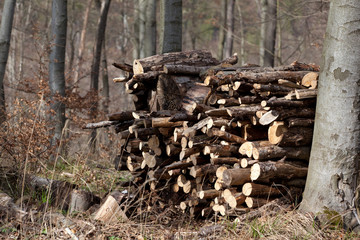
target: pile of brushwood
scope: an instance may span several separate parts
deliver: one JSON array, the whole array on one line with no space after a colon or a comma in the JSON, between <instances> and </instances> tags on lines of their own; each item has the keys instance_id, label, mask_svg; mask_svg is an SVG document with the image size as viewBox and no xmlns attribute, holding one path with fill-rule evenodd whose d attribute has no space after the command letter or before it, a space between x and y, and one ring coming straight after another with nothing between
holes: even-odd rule
<instances>
[{"instance_id":1,"label":"pile of brushwood","mask_svg":"<svg viewBox=\"0 0 360 240\"><path fill-rule=\"evenodd\" d=\"M149 209L156 207L162 209L166 206L173 205L193 216L207 217L215 213L231 216L250 211L279 198L286 198L296 202L301 195L305 184L313 130L319 66L295 62L289 65L271 68L252 65L237 67L237 54L220 62L207 51L196 50L194 51L170 53L135 60L133 65L114 62L114 66L125 71L125 77L114 78L115 82L125 83L127 93L132 94L135 107L135 111L125 111L109 114L106 121L87 124L86 129L114 126L121 144L115 164L117 169L130 171L132 176L131 184L142 188L153 200L146 203ZM124 199L112 202L118 207ZM133 201L141 196L131 195Z\"/></svg>"}]
</instances>

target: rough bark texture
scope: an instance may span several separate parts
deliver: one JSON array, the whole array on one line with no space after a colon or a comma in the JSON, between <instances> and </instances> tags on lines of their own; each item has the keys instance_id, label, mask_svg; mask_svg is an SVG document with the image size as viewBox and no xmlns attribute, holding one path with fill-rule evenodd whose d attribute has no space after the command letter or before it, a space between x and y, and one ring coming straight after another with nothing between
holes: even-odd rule
<instances>
[{"instance_id":1,"label":"rough bark texture","mask_svg":"<svg viewBox=\"0 0 360 240\"><path fill-rule=\"evenodd\" d=\"M9 51L10 45L10 40L13 20L16 0L6 0L4 4L2 15L0 31L0 124L5 120L5 104L4 85L3 83Z\"/></svg>"},{"instance_id":2,"label":"rough bark texture","mask_svg":"<svg viewBox=\"0 0 360 240\"><path fill-rule=\"evenodd\" d=\"M156 53L156 9L157 11L156 4L156 0L147 0L146 13L145 31L144 48L145 57L155 55Z\"/></svg>"},{"instance_id":3,"label":"rough bark texture","mask_svg":"<svg viewBox=\"0 0 360 240\"><path fill-rule=\"evenodd\" d=\"M163 18L163 28L162 35L163 33L162 46L162 53L173 52L177 52L182 50L182 0L162 0Z\"/></svg>"},{"instance_id":4,"label":"rough bark texture","mask_svg":"<svg viewBox=\"0 0 360 240\"><path fill-rule=\"evenodd\" d=\"M233 39L234 25L235 17L234 19L235 0L227 0L226 19L226 30L224 46L224 51L223 58L227 58L231 56L232 55L233 47Z\"/></svg>"},{"instance_id":5,"label":"rough bark texture","mask_svg":"<svg viewBox=\"0 0 360 240\"><path fill-rule=\"evenodd\" d=\"M262 10L262 17L261 32L260 55L260 66L274 66L275 56L275 43L276 39L277 11L277 0L261 0Z\"/></svg>"},{"instance_id":6,"label":"rough bark texture","mask_svg":"<svg viewBox=\"0 0 360 240\"><path fill-rule=\"evenodd\" d=\"M356 204L359 199L354 199L357 185L359 156L360 150L360 77L360 33L359 26L360 12L360 0L340 0L331 2L326 37L324 45L323 60L319 81L319 92L317 104L313 143L308 176L303 200L301 204L301 210L316 212L322 211L325 207L342 213L353 206L353 200ZM350 220L345 217L345 224ZM347 217L352 217L350 211Z\"/></svg>"},{"instance_id":7,"label":"rough bark texture","mask_svg":"<svg viewBox=\"0 0 360 240\"><path fill-rule=\"evenodd\" d=\"M52 100L51 109L55 112L54 121L55 128L54 130L53 143L51 144L56 144L56 141L60 139L65 122L65 106L56 96L58 95L65 98L65 77L64 73L65 65L66 36L67 28L67 0L54 0L52 4L52 18L51 31L52 45L50 53L49 76L49 82L51 93Z\"/></svg>"}]
</instances>

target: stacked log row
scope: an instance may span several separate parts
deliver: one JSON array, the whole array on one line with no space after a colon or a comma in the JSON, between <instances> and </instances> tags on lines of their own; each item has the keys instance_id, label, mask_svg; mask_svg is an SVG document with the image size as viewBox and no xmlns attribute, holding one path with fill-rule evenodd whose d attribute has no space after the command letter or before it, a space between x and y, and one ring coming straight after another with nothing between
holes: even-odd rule
<instances>
[{"instance_id":1,"label":"stacked log row","mask_svg":"<svg viewBox=\"0 0 360 240\"><path fill-rule=\"evenodd\" d=\"M116 81L126 82L128 92L134 94L135 111L126 111L108 115L108 121L87 125L87 129L114 125L122 146L121 153L116 160L116 168L120 170L129 170L132 174L134 184L145 184L148 190L166 193L170 198L163 200L174 204L193 215L200 215L206 217L215 212L225 216L259 207L271 200L284 196L295 198L300 196L305 183L314 122L318 66L295 62L291 65L274 68L265 68L254 66L233 67L237 59L236 55L221 62L212 58L210 53L202 50L164 55L159 55L134 61L134 65L116 64L128 73L126 77ZM151 91L155 91L155 100L148 100ZM178 96L182 97L171 104L169 98ZM157 109L153 110L151 105L157 105ZM174 86L169 87L169 79ZM164 93L170 88L170 93Z\"/></svg>"}]
</instances>

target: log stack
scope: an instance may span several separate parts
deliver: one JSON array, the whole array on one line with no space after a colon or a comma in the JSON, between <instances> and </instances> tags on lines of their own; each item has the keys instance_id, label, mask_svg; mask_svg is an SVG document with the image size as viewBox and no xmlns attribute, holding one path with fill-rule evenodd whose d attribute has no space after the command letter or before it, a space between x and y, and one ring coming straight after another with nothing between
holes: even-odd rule
<instances>
[{"instance_id":1,"label":"log stack","mask_svg":"<svg viewBox=\"0 0 360 240\"><path fill-rule=\"evenodd\" d=\"M274 199L285 196L295 199L300 196L305 184L314 121L316 98L316 90L319 67L314 65L295 62L288 66L267 68L251 65L239 67L232 66L237 62L237 56L219 62L207 51L192 51L159 55L134 61L133 66L126 64L113 64L127 72L126 77L114 79L118 82L125 82L127 92L134 95L135 110L109 114L107 121L87 125L86 128L106 127L114 125L122 146L121 152L116 161L116 168L120 170L129 170L132 174L134 184L146 184L148 191L167 192L168 199L163 199L163 202L171 203L193 215L200 215L206 217L215 212L225 215L247 211L261 206Z\"/></svg>"}]
</instances>

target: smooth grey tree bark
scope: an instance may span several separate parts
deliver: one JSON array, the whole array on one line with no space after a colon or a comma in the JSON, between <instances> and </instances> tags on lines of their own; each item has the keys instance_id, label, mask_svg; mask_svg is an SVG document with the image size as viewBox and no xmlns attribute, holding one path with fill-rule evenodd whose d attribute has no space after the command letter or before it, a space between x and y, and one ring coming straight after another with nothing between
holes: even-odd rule
<instances>
[{"instance_id":1,"label":"smooth grey tree bark","mask_svg":"<svg viewBox=\"0 0 360 240\"><path fill-rule=\"evenodd\" d=\"M350 227L349 223L354 220L354 213L359 212L359 172L360 150L360 34L360 0L334 0L331 1L323 52L323 60L319 79L317 104L312 149L309 166L309 170L303 199L300 209L305 211L320 212L327 208L345 215L345 225Z\"/></svg>"},{"instance_id":2,"label":"smooth grey tree bark","mask_svg":"<svg viewBox=\"0 0 360 240\"><path fill-rule=\"evenodd\" d=\"M275 51L276 37L277 15L277 0L261 0L261 19L260 54L260 66L269 66L273 67L275 63Z\"/></svg>"},{"instance_id":3,"label":"smooth grey tree bark","mask_svg":"<svg viewBox=\"0 0 360 240\"><path fill-rule=\"evenodd\" d=\"M134 0L134 21L135 19L133 26L133 37L131 38L133 45L133 59L137 59L140 58L140 40L139 36L140 28L140 11L139 7L140 3L140 0Z\"/></svg>"},{"instance_id":4,"label":"smooth grey tree bark","mask_svg":"<svg viewBox=\"0 0 360 240\"><path fill-rule=\"evenodd\" d=\"M105 0L101 2L100 18L98 24L94 50L94 54L92 63L91 68L91 72L90 91L92 91L96 94L99 89L99 75L101 55L102 45L105 37L105 33L107 21L107 17L111 1L112 0ZM90 114L92 118L96 118L98 106L98 103L95 97L90 110ZM90 142L90 146L93 152L95 151L96 139L96 130L91 132Z\"/></svg>"},{"instance_id":5,"label":"smooth grey tree bark","mask_svg":"<svg viewBox=\"0 0 360 240\"><path fill-rule=\"evenodd\" d=\"M2 15L0 30L0 125L6 118L5 100L4 87L4 79L6 68L7 61L9 52L11 35L16 0L5 0Z\"/></svg>"},{"instance_id":6,"label":"smooth grey tree bark","mask_svg":"<svg viewBox=\"0 0 360 240\"><path fill-rule=\"evenodd\" d=\"M229 0L227 1L226 18L226 32L225 36L224 49L223 58L227 58L231 56L233 51L233 43L234 25L235 19L234 14L235 4L235 0Z\"/></svg>"},{"instance_id":7,"label":"smooth grey tree bark","mask_svg":"<svg viewBox=\"0 0 360 240\"><path fill-rule=\"evenodd\" d=\"M162 31L161 32L162 38L161 36L162 47L161 53L174 52L178 52L182 50L182 0L161 0L162 7L161 8Z\"/></svg>"},{"instance_id":8,"label":"smooth grey tree bark","mask_svg":"<svg viewBox=\"0 0 360 240\"><path fill-rule=\"evenodd\" d=\"M145 25L145 29L144 50L144 56L146 57L151 56L156 54L156 36L157 38L156 29L156 8L157 10L156 4L156 0L146 0L147 2L146 9L146 13L145 17L146 17Z\"/></svg>"},{"instance_id":9,"label":"smooth grey tree bark","mask_svg":"<svg viewBox=\"0 0 360 240\"><path fill-rule=\"evenodd\" d=\"M67 0L53 0L52 5L51 41L52 41L51 45L49 61L49 84L51 92L51 102L50 106L55 114L52 118L54 126L54 135L52 139L52 145L55 145L57 141L61 138L62 130L64 126L65 122L65 106L59 97L65 97L65 77L64 73L65 67L66 38L67 26Z\"/></svg>"}]
</instances>

